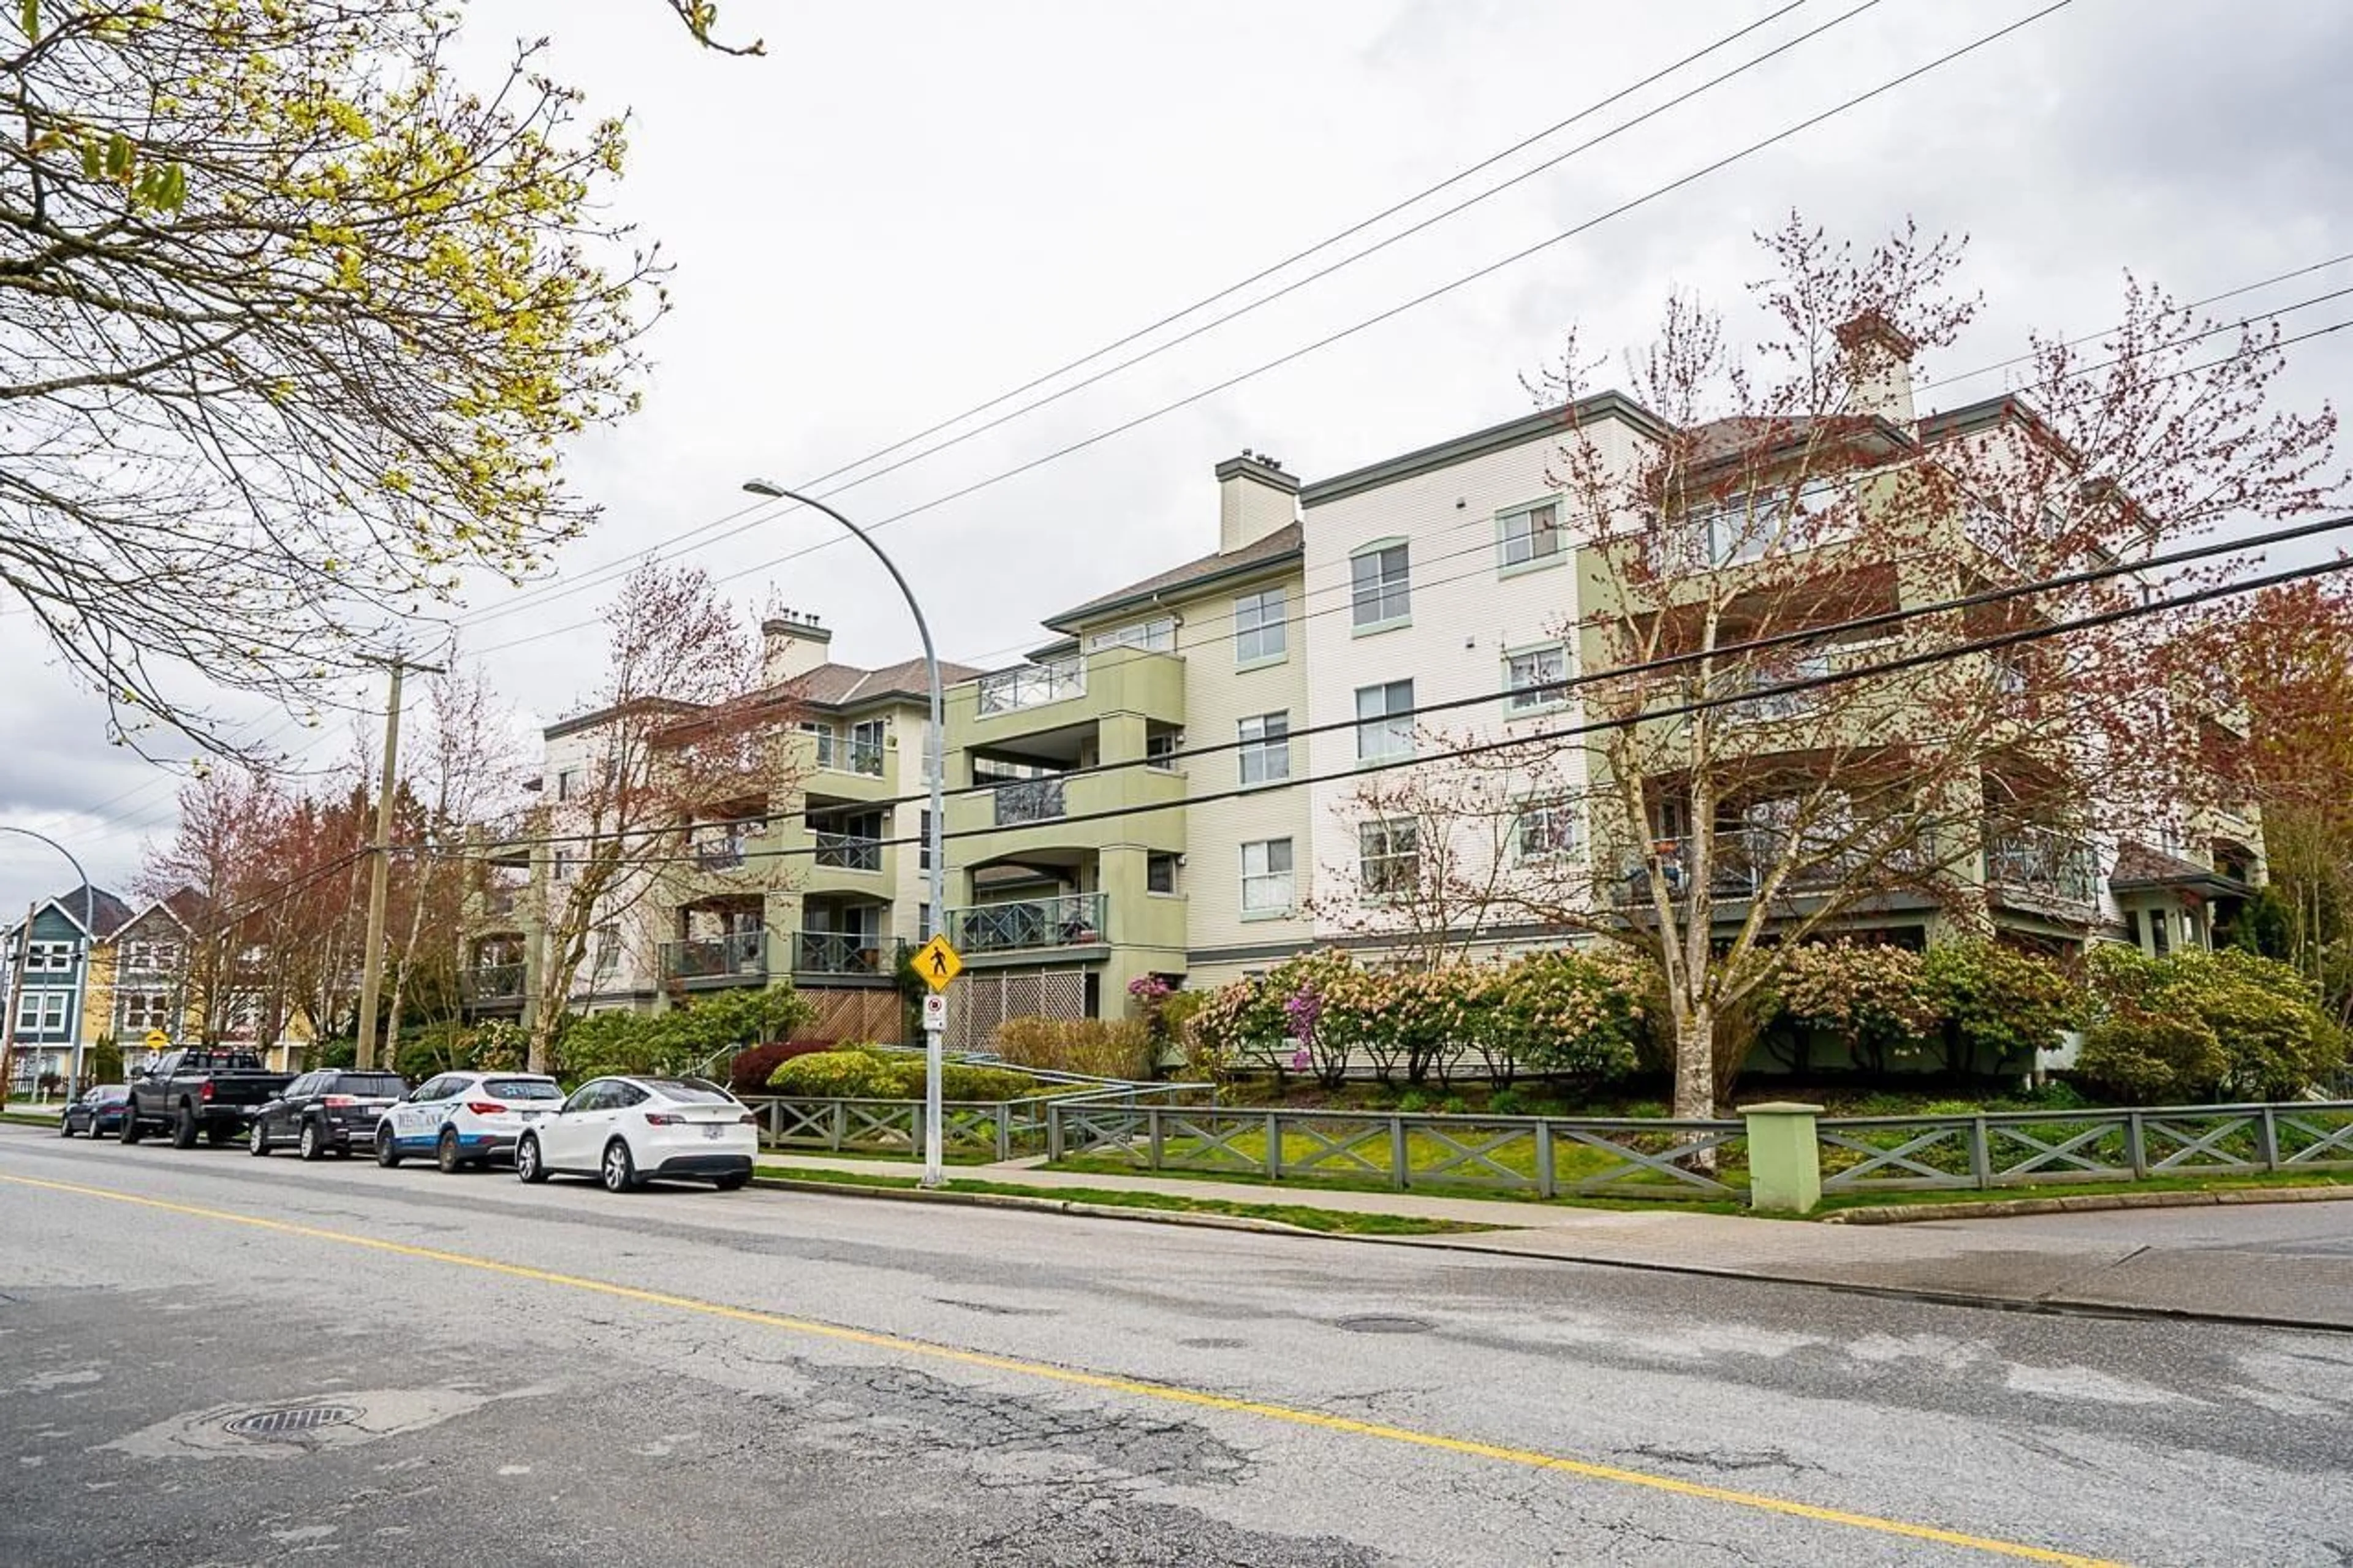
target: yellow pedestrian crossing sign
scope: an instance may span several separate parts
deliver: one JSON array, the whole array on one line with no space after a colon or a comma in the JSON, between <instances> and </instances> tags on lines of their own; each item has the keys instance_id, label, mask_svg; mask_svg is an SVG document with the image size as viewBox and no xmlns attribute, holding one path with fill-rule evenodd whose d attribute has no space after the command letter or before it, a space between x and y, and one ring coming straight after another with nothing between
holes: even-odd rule
<instances>
[{"instance_id":1,"label":"yellow pedestrian crossing sign","mask_svg":"<svg viewBox=\"0 0 2353 1568\"><path fill-rule=\"evenodd\" d=\"M943 992L961 973L964 966L959 954L944 935L935 935L915 952L913 962L918 973L934 992Z\"/></svg>"}]
</instances>

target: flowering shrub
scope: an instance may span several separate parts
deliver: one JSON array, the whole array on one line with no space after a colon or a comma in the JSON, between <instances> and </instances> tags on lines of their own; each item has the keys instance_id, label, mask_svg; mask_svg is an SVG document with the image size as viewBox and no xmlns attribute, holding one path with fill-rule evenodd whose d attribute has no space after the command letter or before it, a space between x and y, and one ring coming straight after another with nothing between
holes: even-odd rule
<instances>
[{"instance_id":1,"label":"flowering shrub","mask_svg":"<svg viewBox=\"0 0 2353 1568\"><path fill-rule=\"evenodd\" d=\"M1849 1042L1859 1058L1876 1070L1883 1070L1891 1055L1901 1058L1924 1054L1941 1022L1923 986L1921 956L1908 950L1887 945L1838 942L1798 945L1782 955L1777 979L1782 1017L1800 1027L1822 1029Z\"/></svg>"},{"instance_id":2,"label":"flowering shrub","mask_svg":"<svg viewBox=\"0 0 2353 1568\"><path fill-rule=\"evenodd\" d=\"M2290 966L2239 951L2189 951L2154 960L2129 947L2109 944L2092 953L2091 1020L2077 1065L2085 1075L2119 1098L2147 1103L2180 1102L2215 1097L2274 1100L2294 1097L2344 1059L2344 1042L2319 1010L2310 984Z\"/></svg>"},{"instance_id":3,"label":"flowering shrub","mask_svg":"<svg viewBox=\"0 0 2353 1568\"><path fill-rule=\"evenodd\" d=\"M1947 1044L1948 1068L1956 1073L1998 1072L2035 1059L2035 1053L2053 1047L2061 1032L2080 1024L2085 1001L2081 983L2052 960L1989 941L1972 940L1935 945L1920 960L1921 994L1939 1020Z\"/></svg>"}]
</instances>

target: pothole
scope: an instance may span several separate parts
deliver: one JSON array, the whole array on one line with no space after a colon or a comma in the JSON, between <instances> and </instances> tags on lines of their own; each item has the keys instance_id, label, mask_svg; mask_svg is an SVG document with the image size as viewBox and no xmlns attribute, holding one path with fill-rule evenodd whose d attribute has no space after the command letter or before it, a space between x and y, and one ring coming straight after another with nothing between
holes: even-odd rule
<instances>
[{"instance_id":1,"label":"pothole","mask_svg":"<svg viewBox=\"0 0 2353 1568\"><path fill-rule=\"evenodd\" d=\"M359 1419L365 1413L357 1407L339 1405L316 1405L248 1412L223 1423L226 1430L235 1436L263 1440L296 1441L322 1428L348 1425Z\"/></svg>"},{"instance_id":2,"label":"pothole","mask_svg":"<svg viewBox=\"0 0 2353 1568\"><path fill-rule=\"evenodd\" d=\"M1345 1331L1371 1334L1412 1334L1431 1331L1437 1325L1428 1321L1408 1316L1373 1314L1350 1317L1337 1321L1335 1325Z\"/></svg>"}]
</instances>

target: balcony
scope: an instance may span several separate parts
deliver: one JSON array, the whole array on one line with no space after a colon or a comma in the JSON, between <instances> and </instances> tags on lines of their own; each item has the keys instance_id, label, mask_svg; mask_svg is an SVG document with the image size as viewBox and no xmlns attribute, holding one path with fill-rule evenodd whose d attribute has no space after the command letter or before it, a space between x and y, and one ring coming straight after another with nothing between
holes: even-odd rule
<instances>
[{"instance_id":1,"label":"balcony","mask_svg":"<svg viewBox=\"0 0 2353 1568\"><path fill-rule=\"evenodd\" d=\"M1075 654L1041 663L1023 666L983 677L976 682L976 700L978 715L987 718L1085 696L1087 689L1085 660Z\"/></svg>"},{"instance_id":2,"label":"balcony","mask_svg":"<svg viewBox=\"0 0 2353 1568\"><path fill-rule=\"evenodd\" d=\"M881 976L890 973L892 963L881 936L852 932L797 931L792 937L793 969L796 973L837 976Z\"/></svg>"},{"instance_id":3,"label":"balcony","mask_svg":"<svg viewBox=\"0 0 2353 1568\"><path fill-rule=\"evenodd\" d=\"M764 984L768 973L766 931L752 931L709 938L678 940L661 944L659 953L661 978L685 984Z\"/></svg>"},{"instance_id":4,"label":"balcony","mask_svg":"<svg viewBox=\"0 0 2353 1568\"><path fill-rule=\"evenodd\" d=\"M947 911L949 938L965 956L1050 952L1104 945L1108 941L1106 896L1099 892L983 905Z\"/></svg>"},{"instance_id":5,"label":"balcony","mask_svg":"<svg viewBox=\"0 0 2353 1568\"><path fill-rule=\"evenodd\" d=\"M463 972L460 981L461 996L467 1006L490 1007L504 1005L519 1005L523 998L525 986L525 966L520 962L480 965Z\"/></svg>"},{"instance_id":6,"label":"balcony","mask_svg":"<svg viewBox=\"0 0 2353 1568\"><path fill-rule=\"evenodd\" d=\"M1067 815L1067 792L1064 779L1049 777L1000 784L992 793L994 825L1000 826L1018 826L1061 818Z\"/></svg>"},{"instance_id":7,"label":"balcony","mask_svg":"<svg viewBox=\"0 0 2353 1568\"><path fill-rule=\"evenodd\" d=\"M1722 902L1756 899L1767 878L1781 869L1776 898L1817 894L1858 886L1880 891L1880 884L1927 874L1932 856L1919 845L1906 842L1878 848L1846 842L1813 849L1790 846L1787 833L1767 827L1721 828L1714 837L1709 897ZM1670 891L1679 899L1685 891L1685 868L1693 854L1691 837L1655 839L1651 850L1666 868ZM1641 857L1630 856L1612 897L1620 903L1646 904L1651 893Z\"/></svg>"},{"instance_id":8,"label":"balcony","mask_svg":"<svg viewBox=\"0 0 2353 1568\"><path fill-rule=\"evenodd\" d=\"M692 854L696 867L704 871L732 871L744 868L746 852L745 842L739 834L697 837L692 843Z\"/></svg>"},{"instance_id":9,"label":"balcony","mask_svg":"<svg viewBox=\"0 0 2353 1568\"><path fill-rule=\"evenodd\" d=\"M821 868L878 873L882 868L882 841L879 838L818 830L815 835L814 864Z\"/></svg>"},{"instance_id":10,"label":"balcony","mask_svg":"<svg viewBox=\"0 0 2353 1568\"><path fill-rule=\"evenodd\" d=\"M2046 826L1989 826L1985 847L1986 881L1990 888L2032 900L2084 908L2097 907L2098 858L2090 845Z\"/></svg>"}]
</instances>

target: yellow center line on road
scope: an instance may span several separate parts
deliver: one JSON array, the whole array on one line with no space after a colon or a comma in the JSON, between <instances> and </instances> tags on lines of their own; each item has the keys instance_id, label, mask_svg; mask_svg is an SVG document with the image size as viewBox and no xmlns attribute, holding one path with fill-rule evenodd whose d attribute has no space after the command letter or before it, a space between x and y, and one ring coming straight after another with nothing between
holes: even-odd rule
<instances>
[{"instance_id":1,"label":"yellow center line on road","mask_svg":"<svg viewBox=\"0 0 2353 1568\"><path fill-rule=\"evenodd\" d=\"M1848 1511L1641 1471L1245 1398L944 1345L839 1324L747 1309L464 1254L92 1186L0 1173L0 1183L93 1198L460 1268L656 1307L1064 1384L1239 1415L1290 1425L1607 1482L1763 1512L2066 1568L2122 1568L2103 1559L1864 1513Z\"/></svg>"}]
</instances>

